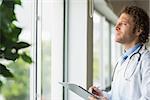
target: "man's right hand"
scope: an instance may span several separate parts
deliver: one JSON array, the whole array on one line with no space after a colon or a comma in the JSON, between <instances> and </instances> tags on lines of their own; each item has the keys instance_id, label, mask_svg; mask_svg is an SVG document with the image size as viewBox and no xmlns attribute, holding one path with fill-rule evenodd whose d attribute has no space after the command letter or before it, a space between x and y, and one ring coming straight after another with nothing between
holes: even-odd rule
<instances>
[{"instance_id":1,"label":"man's right hand","mask_svg":"<svg viewBox=\"0 0 150 100\"><path fill-rule=\"evenodd\" d=\"M89 92L90 92L96 95L97 96L103 96L103 94L101 90L94 86L92 86L89 88Z\"/></svg>"},{"instance_id":2,"label":"man's right hand","mask_svg":"<svg viewBox=\"0 0 150 100\"><path fill-rule=\"evenodd\" d=\"M96 95L97 96L101 98L99 99L97 99L97 98L93 96L89 97L89 100L108 100L106 96L105 98L101 90L94 86L92 86L89 88L89 92L90 92Z\"/></svg>"}]
</instances>

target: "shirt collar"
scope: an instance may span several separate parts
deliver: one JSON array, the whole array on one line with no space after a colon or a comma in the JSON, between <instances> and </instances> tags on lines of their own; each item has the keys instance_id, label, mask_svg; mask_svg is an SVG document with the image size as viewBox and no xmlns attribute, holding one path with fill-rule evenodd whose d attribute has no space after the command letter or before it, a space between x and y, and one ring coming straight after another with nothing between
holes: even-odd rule
<instances>
[{"instance_id":1,"label":"shirt collar","mask_svg":"<svg viewBox=\"0 0 150 100\"><path fill-rule=\"evenodd\" d=\"M126 51L124 52L123 56L122 56L124 60L128 58L127 57L140 47L143 45L141 43L137 43L134 47L130 48Z\"/></svg>"}]
</instances>

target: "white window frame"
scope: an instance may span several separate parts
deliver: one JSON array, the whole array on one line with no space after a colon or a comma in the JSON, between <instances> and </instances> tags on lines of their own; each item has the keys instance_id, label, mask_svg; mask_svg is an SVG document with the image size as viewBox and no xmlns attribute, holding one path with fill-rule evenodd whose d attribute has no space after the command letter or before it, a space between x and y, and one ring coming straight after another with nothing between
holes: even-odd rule
<instances>
[{"instance_id":1,"label":"white window frame","mask_svg":"<svg viewBox=\"0 0 150 100\"><path fill-rule=\"evenodd\" d=\"M63 17L63 11L64 5L63 0L53 0L49 2L51 2L54 3L53 8L57 10L56 12L52 14L53 18L57 19L58 20L54 23L51 24L53 24L53 28L51 29L54 29L52 33L52 46L51 50L52 58L51 56L52 61L51 75L51 84L47 84L47 85L51 85L51 96L50 100L63 100L63 91L62 86L57 82L62 82L63 80L63 21L62 23ZM41 92L41 82L42 84L41 77L41 66L42 68L41 59L41 49L39 48L43 47L41 45L42 37L41 39L42 33L41 35L42 31L42 7L44 3L44 1L42 0L33 0L34 4L33 23L34 28L33 29L32 39L33 41L33 48L32 53L33 51L33 57L32 57L34 62L32 65L30 72L31 77L30 78L30 100L41 100L42 97ZM56 29L57 26L60 29ZM49 13L51 13L50 11Z\"/></svg>"}]
</instances>

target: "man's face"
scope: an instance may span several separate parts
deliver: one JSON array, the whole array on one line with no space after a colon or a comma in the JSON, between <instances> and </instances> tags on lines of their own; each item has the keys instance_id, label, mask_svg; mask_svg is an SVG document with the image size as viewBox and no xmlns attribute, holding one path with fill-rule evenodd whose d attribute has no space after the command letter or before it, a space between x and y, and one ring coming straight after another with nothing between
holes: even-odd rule
<instances>
[{"instance_id":1,"label":"man's face","mask_svg":"<svg viewBox=\"0 0 150 100\"><path fill-rule=\"evenodd\" d=\"M123 44L128 44L133 42L133 40L134 42L136 38L138 38L134 31L133 32L134 27L134 23L133 18L129 15L125 13L122 13L118 20L116 25L115 28L115 34L116 32L115 37L115 41Z\"/></svg>"}]
</instances>

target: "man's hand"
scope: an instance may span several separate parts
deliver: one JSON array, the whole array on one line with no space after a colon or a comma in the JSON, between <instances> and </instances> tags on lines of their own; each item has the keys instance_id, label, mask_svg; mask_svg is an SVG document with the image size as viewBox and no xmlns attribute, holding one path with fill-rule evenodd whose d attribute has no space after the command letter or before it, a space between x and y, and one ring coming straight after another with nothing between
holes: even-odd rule
<instances>
[{"instance_id":1,"label":"man's hand","mask_svg":"<svg viewBox=\"0 0 150 100\"><path fill-rule=\"evenodd\" d=\"M89 88L89 92L93 93L94 94L100 98L98 99L96 97L92 96L89 97L89 100L104 100L108 100L107 97L104 96L101 90L94 86L92 86Z\"/></svg>"},{"instance_id":2,"label":"man's hand","mask_svg":"<svg viewBox=\"0 0 150 100\"><path fill-rule=\"evenodd\" d=\"M103 96L103 94L101 90L94 86L92 86L89 88L89 92L90 92L96 95L97 96Z\"/></svg>"}]
</instances>

